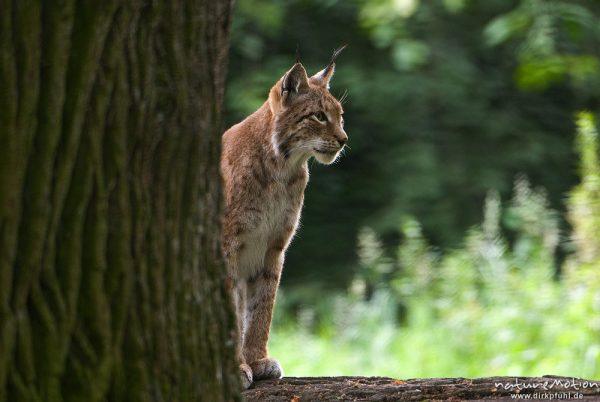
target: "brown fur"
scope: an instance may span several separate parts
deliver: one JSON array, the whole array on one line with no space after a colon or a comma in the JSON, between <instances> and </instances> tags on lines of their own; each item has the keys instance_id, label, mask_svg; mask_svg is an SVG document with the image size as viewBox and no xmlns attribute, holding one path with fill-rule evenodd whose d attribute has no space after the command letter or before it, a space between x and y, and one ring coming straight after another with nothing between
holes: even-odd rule
<instances>
[{"instance_id":1,"label":"brown fur","mask_svg":"<svg viewBox=\"0 0 600 402\"><path fill-rule=\"evenodd\" d=\"M334 70L333 62L312 78L307 77L305 68L297 62L271 89L267 100L255 113L223 133L221 167L224 186L225 210L223 225L223 247L236 306L240 336L239 349L240 369L244 386L248 387L253 380L265 378L280 378L283 373L277 361L268 357L267 346L274 303L283 265L285 252L297 228L303 203L304 191L309 177L307 161L312 156L325 165L335 161L347 140L343 125L341 104L329 93L328 85Z\"/></svg>"}]
</instances>

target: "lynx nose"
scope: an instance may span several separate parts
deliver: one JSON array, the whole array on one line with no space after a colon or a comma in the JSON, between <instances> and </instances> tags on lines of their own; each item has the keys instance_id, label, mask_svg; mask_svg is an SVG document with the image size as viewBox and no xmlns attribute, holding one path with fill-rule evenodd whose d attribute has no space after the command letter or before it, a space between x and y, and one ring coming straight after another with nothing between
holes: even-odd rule
<instances>
[{"instance_id":1,"label":"lynx nose","mask_svg":"<svg viewBox=\"0 0 600 402\"><path fill-rule=\"evenodd\" d=\"M348 138L349 137L345 136L341 138L338 138L337 140L339 144L341 148L342 147L347 143L348 139Z\"/></svg>"}]
</instances>

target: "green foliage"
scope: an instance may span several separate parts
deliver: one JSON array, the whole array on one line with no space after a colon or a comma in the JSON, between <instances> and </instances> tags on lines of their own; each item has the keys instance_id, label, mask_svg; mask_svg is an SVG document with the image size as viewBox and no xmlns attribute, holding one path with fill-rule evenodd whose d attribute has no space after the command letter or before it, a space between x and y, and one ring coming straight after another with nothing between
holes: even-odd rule
<instances>
[{"instance_id":1,"label":"green foliage","mask_svg":"<svg viewBox=\"0 0 600 402\"><path fill-rule=\"evenodd\" d=\"M491 189L503 199L509 198L514 176L521 171L536 185L546 188L549 205L557 208L575 181L572 127L572 112L583 109L597 110L600 99L598 4L591 1L488 0L484 1L449 0L441 1L397 0L289 0L278 2L251 1L239 2L233 24L231 65L227 93L227 121L232 125L264 103L269 89L294 62L297 44L300 49L300 57L310 73L320 70L338 45L349 42L349 47L340 55L332 85L334 95L348 90L350 96L344 106L350 149L335 167L311 166L311 179L307 192L302 226L287 256L284 285L304 281L340 288L348 285L359 262L355 244L361 227L369 226L382 240L384 250L394 246L402 231L398 224L406 216L414 216L429 241L437 247L459 247L464 231L482 219L481 204ZM335 239L324 248L325 239ZM558 226L567 226L561 217Z\"/></svg>"},{"instance_id":2,"label":"green foliage","mask_svg":"<svg viewBox=\"0 0 600 402\"><path fill-rule=\"evenodd\" d=\"M351 148L335 167L312 166L301 229L288 254L271 343L271 354L281 360L289 375L352 374L406 377L559 374L600 379L600 177L596 123L589 112L578 115L576 140L573 135L573 111L587 109L597 112L600 99L600 3L594 0L443 0L293 0L266 2L240 1L233 27L231 69L227 93L227 120L233 124L262 105L271 86L294 62L296 45L310 73L322 68L337 45L351 44L339 58L332 89L337 95L349 90L345 116ZM580 158L580 185L576 185L574 142ZM565 214L564 195L569 194Z\"/></svg>"},{"instance_id":3,"label":"green foliage","mask_svg":"<svg viewBox=\"0 0 600 402\"><path fill-rule=\"evenodd\" d=\"M578 117L577 150L580 157L581 183L572 190L567 202L569 218L573 224L572 238L575 246L564 264L562 275L558 275L557 251L560 247L559 213L551 208L545 190L532 187L525 175L517 176L511 199L504 202L496 191L489 192L485 202L482 223L471 228L458 249L441 251L430 246L415 218L405 217L401 223L402 242L395 253L386 252L383 242L372 229L363 227L358 238L360 267L347 293L338 292L327 298L319 297L313 306L290 310L290 301L297 290L284 291L278 310L270 353L280 358L289 375L385 375L395 377L475 376L496 375L536 375L551 374L600 379L600 170L596 124L591 113L580 113Z\"/></svg>"},{"instance_id":4,"label":"green foliage","mask_svg":"<svg viewBox=\"0 0 600 402\"><path fill-rule=\"evenodd\" d=\"M592 262L600 259L600 164L598 158L599 153L598 142L598 134L594 117L589 113L579 113L577 123L578 128L577 143L578 154L582 155L579 168L582 181L571 193L569 207L569 217L574 229L573 241L577 250L577 254L582 262Z\"/></svg>"},{"instance_id":5,"label":"green foliage","mask_svg":"<svg viewBox=\"0 0 600 402\"><path fill-rule=\"evenodd\" d=\"M581 155L579 170L582 178L581 183L570 192L568 211L568 218L573 226L572 243L575 252L567 261L565 271L565 280L574 289L573 298L575 305L568 312L572 318L582 324L586 319L590 321L589 327L585 327L585 333L597 336L600 330L600 273L600 171L598 133L594 116L589 113L579 113L577 121L578 130L577 139L577 151ZM597 347L595 351L597 356L600 352Z\"/></svg>"},{"instance_id":6,"label":"green foliage","mask_svg":"<svg viewBox=\"0 0 600 402\"><path fill-rule=\"evenodd\" d=\"M496 46L512 39L521 40L518 54L519 66L514 77L520 88L531 90L540 90L561 82L568 76L578 84L587 85L598 82L597 77L600 72L600 63L597 49L585 45L600 40L600 20L591 10L580 4L564 1L523 0L518 7L507 13L498 16L488 23L484 30L484 36L488 45Z\"/></svg>"}]
</instances>

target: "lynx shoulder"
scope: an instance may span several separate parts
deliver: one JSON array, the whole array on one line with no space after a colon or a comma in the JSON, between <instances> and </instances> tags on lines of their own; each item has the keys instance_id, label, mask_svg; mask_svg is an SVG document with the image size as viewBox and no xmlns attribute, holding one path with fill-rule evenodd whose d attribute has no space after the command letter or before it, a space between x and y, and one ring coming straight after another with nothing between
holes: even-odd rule
<instances>
[{"instance_id":1,"label":"lynx shoulder","mask_svg":"<svg viewBox=\"0 0 600 402\"><path fill-rule=\"evenodd\" d=\"M225 132L222 139L221 171L223 180L225 205L222 244L235 303L240 337L238 351L243 386L247 387L255 380L280 377L284 374L278 362L268 356L267 346L274 303L284 261L284 255L297 228L308 178L308 160L313 157L322 164L330 164L338 158L348 139L344 129L342 104L329 92L329 84L334 72L336 51L330 63L321 71L309 78L302 63L297 62L272 87L265 103L251 115Z\"/></svg>"}]
</instances>

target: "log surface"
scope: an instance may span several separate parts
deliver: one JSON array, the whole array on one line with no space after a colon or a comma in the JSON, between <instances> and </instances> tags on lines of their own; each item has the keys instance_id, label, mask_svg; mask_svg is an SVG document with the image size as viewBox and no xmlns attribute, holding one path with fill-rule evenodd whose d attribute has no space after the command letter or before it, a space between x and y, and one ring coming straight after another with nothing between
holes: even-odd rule
<instances>
[{"instance_id":1,"label":"log surface","mask_svg":"<svg viewBox=\"0 0 600 402\"><path fill-rule=\"evenodd\" d=\"M381 377L288 377L281 379L255 382L243 395L248 402L315 401L417 401L428 400L432 401L445 400L456 401L525 399L530 400L571 400L600 401L600 381L551 376L541 377L493 377L469 379L465 378L397 379Z\"/></svg>"}]
</instances>

